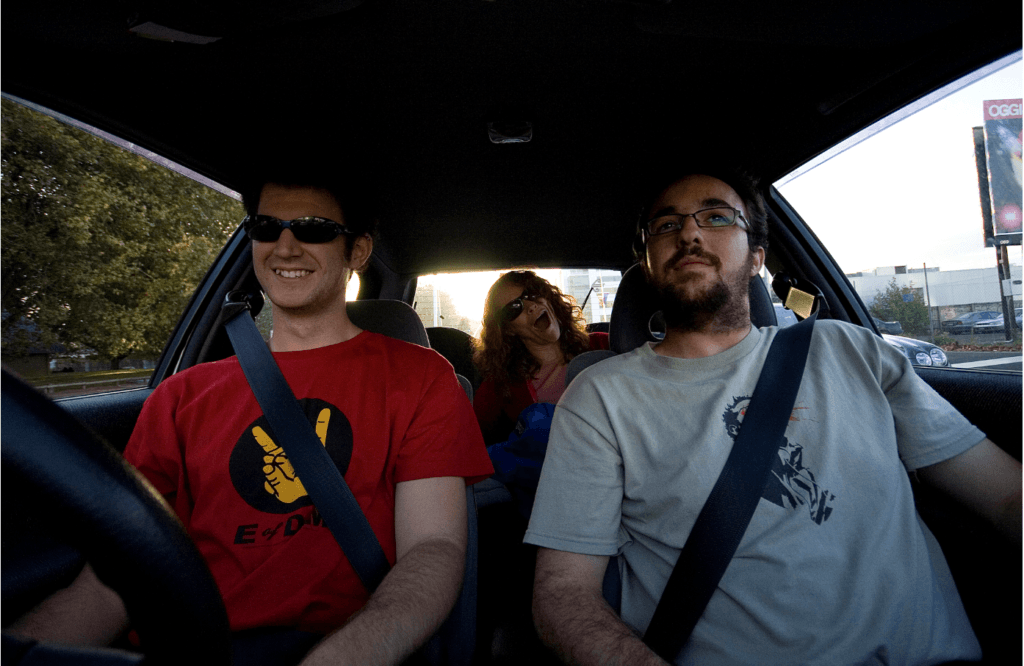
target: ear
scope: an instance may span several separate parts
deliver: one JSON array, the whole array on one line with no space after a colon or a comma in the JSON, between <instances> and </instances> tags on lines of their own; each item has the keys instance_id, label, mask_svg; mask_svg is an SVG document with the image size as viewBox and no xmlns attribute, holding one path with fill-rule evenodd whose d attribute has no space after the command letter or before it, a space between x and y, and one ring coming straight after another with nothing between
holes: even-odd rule
<instances>
[{"instance_id":1,"label":"ear","mask_svg":"<svg viewBox=\"0 0 1024 666\"><path fill-rule=\"evenodd\" d=\"M355 271L360 269L365 265L372 253L373 247L373 239L367 234L358 237L353 241L349 261L349 268Z\"/></svg>"},{"instance_id":2,"label":"ear","mask_svg":"<svg viewBox=\"0 0 1024 666\"><path fill-rule=\"evenodd\" d=\"M759 273L764 265L765 255L765 249L762 247L758 247L757 249L752 251L753 259L750 276L751 278Z\"/></svg>"}]
</instances>

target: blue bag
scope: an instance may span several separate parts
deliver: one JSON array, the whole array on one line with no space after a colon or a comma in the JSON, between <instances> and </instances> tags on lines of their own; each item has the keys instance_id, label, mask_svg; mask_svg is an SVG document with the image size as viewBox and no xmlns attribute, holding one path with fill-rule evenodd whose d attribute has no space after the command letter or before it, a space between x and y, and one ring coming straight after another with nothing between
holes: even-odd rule
<instances>
[{"instance_id":1,"label":"blue bag","mask_svg":"<svg viewBox=\"0 0 1024 666\"><path fill-rule=\"evenodd\" d=\"M526 408L518 417L516 426L508 440L489 446L488 452L495 470L494 478L506 486L519 506L520 513L527 519L530 515L539 478L546 451L555 404L546 403L534 403Z\"/></svg>"}]
</instances>

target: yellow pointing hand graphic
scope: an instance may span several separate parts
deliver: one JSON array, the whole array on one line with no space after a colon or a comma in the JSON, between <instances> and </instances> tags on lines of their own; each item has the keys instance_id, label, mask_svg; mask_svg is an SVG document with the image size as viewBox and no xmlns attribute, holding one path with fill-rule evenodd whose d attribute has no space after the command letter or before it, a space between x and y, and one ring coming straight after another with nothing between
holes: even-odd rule
<instances>
[{"instance_id":1,"label":"yellow pointing hand graphic","mask_svg":"<svg viewBox=\"0 0 1024 666\"><path fill-rule=\"evenodd\" d=\"M263 471L266 477L265 488L267 492L278 498L281 502L289 504L306 495L306 491L284 451L261 427L257 426L251 430L255 439L265 452ZM322 445L326 446L326 440L330 416L330 410L326 408L320 411L315 428Z\"/></svg>"}]
</instances>

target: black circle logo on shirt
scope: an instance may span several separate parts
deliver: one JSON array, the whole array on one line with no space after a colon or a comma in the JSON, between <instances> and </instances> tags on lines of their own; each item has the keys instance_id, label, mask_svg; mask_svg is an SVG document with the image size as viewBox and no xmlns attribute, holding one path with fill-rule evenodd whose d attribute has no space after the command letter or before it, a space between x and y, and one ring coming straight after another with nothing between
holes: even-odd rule
<instances>
[{"instance_id":1,"label":"black circle logo on shirt","mask_svg":"<svg viewBox=\"0 0 1024 666\"><path fill-rule=\"evenodd\" d=\"M239 495L252 507L265 513L284 514L312 504L310 497L271 428L265 416L262 415L247 427L235 445L230 457L229 470L232 482ZM327 452L343 476L346 472L351 459L353 444L352 428L348 419L339 409L320 399L308 398L299 400L300 406Z\"/></svg>"}]
</instances>

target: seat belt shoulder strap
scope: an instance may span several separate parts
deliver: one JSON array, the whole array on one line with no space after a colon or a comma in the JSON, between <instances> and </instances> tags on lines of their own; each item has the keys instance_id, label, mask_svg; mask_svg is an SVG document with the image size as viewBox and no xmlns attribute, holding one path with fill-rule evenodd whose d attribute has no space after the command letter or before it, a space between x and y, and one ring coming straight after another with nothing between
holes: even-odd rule
<instances>
[{"instance_id":1,"label":"seat belt shoulder strap","mask_svg":"<svg viewBox=\"0 0 1024 666\"><path fill-rule=\"evenodd\" d=\"M770 469L772 459L780 444L790 417L801 381L816 317L816 312L800 323L778 331L766 358L735 442L725 465L694 525L676 563L644 637L649 647L671 663L687 641L730 562L757 506Z\"/></svg>"},{"instance_id":2,"label":"seat belt shoulder strap","mask_svg":"<svg viewBox=\"0 0 1024 666\"><path fill-rule=\"evenodd\" d=\"M244 304L230 302L225 305L226 329L244 374L272 430L271 437L284 451L312 501L365 587L371 594L391 568L382 547L360 506L302 410Z\"/></svg>"}]
</instances>

